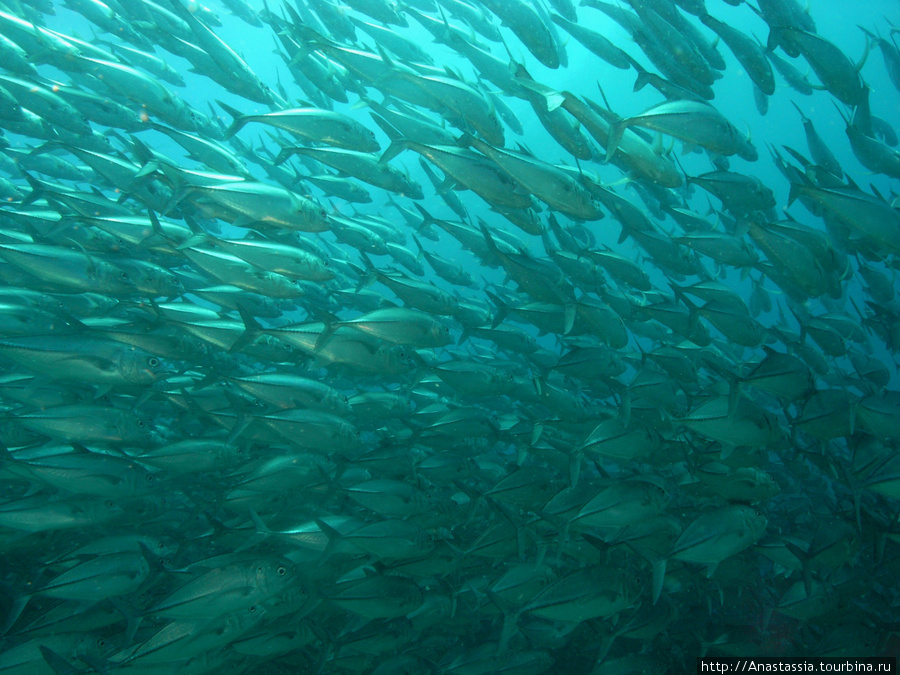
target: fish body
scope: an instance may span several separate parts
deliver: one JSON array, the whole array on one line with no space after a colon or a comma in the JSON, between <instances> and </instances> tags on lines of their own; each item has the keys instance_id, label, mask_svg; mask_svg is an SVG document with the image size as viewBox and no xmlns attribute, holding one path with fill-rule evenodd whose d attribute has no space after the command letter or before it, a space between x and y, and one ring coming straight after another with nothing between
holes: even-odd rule
<instances>
[{"instance_id":1,"label":"fish body","mask_svg":"<svg viewBox=\"0 0 900 675\"><path fill-rule=\"evenodd\" d=\"M756 151L748 139L742 135L725 117L710 105L696 101L675 101L661 103L647 110L639 116L624 119L611 125L610 139L607 148L607 158L613 158L625 128L634 125L649 128L675 137L687 142L701 146L711 152L722 155L736 155L753 162L757 157Z\"/></svg>"}]
</instances>

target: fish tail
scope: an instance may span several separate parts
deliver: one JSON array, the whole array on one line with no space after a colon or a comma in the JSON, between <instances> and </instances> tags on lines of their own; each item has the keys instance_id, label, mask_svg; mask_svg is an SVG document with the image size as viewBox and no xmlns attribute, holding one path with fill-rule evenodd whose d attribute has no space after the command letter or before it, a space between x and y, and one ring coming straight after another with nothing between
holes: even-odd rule
<instances>
[{"instance_id":1,"label":"fish tail","mask_svg":"<svg viewBox=\"0 0 900 675\"><path fill-rule=\"evenodd\" d=\"M497 308L497 312L492 323L492 328L495 328L504 321L508 313L508 306L496 295L485 289L485 292Z\"/></svg>"},{"instance_id":2,"label":"fish tail","mask_svg":"<svg viewBox=\"0 0 900 675\"><path fill-rule=\"evenodd\" d=\"M325 347L330 341L341 324L334 323L327 325L317 340L315 346L315 351L319 351Z\"/></svg>"},{"instance_id":3,"label":"fish tail","mask_svg":"<svg viewBox=\"0 0 900 675\"><path fill-rule=\"evenodd\" d=\"M784 30L780 27L774 26L770 28L769 34L767 39L766 50L772 52L780 45Z\"/></svg>"},{"instance_id":4,"label":"fish tail","mask_svg":"<svg viewBox=\"0 0 900 675\"><path fill-rule=\"evenodd\" d=\"M392 143L401 140L402 136L399 131L384 118L380 115L370 110L369 113L373 120L386 134Z\"/></svg>"},{"instance_id":5,"label":"fish tail","mask_svg":"<svg viewBox=\"0 0 900 675\"><path fill-rule=\"evenodd\" d=\"M609 162L614 156L625 130L628 125L628 120L619 120L611 124L607 141L607 150L606 161Z\"/></svg>"},{"instance_id":6,"label":"fish tail","mask_svg":"<svg viewBox=\"0 0 900 675\"><path fill-rule=\"evenodd\" d=\"M228 351L230 352L236 352L240 351L255 340L264 333L264 329L255 318L243 304L238 301L237 308L240 316L245 326L245 331L235 342Z\"/></svg>"},{"instance_id":7,"label":"fish tail","mask_svg":"<svg viewBox=\"0 0 900 675\"><path fill-rule=\"evenodd\" d=\"M19 618L29 602L31 597L30 595L24 595L16 598L9 609L6 619L0 629L0 636L7 634Z\"/></svg>"},{"instance_id":8,"label":"fish tail","mask_svg":"<svg viewBox=\"0 0 900 675\"><path fill-rule=\"evenodd\" d=\"M358 293L363 289L373 284L377 277L378 272L374 264L365 252L359 251L365 266L365 273L360 276L360 280L355 291Z\"/></svg>"},{"instance_id":9,"label":"fish tail","mask_svg":"<svg viewBox=\"0 0 900 675\"><path fill-rule=\"evenodd\" d=\"M231 125L225 131L224 138L226 141L237 133L247 122L243 113L218 99L216 99L216 103L218 103L220 108L229 114L232 118Z\"/></svg>"},{"instance_id":10,"label":"fish tail","mask_svg":"<svg viewBox=\"0 0 900 675\"><path fill-rule=\"evenodd\" d=\"M420 213L423 219L422 223L417 229L417 234L423 230L436 223L436 219L423 207L414 201L413 205Z\"/></svg>"},{"instance_id":11,"label":"fish tail","mask_svg":"<svg viewBox=\"0 0 900 675\"><path fill-rule=\"evenodd\" d=\"M21 173L25 178L31 188L31 192L22 200L22 207L26 206L36 201L44 196L45 190L44 183L43 183L26 171L22 170Z\"/></svg>"},{"instance_id":12,"label":"fish tail","mask_svg":"<svg viewBox=\"0 0 900 675\"><path fill-rule=\"evenodd\" d=\"M289 158L303 149L298 147L283 147L279 152L274 161L274 165L277 166L281 165Z\"/></svg>"},{"instance_id":13,"label":"fish tail","mask_svg":"<svg viewBox=\"0 0 900 675\"><path fill-rule=\"evenodd\" d=\"M484 222L479 219L479 226L484 238L487 245L491 252L496 255L499 251L495 241L487 227Z\"/></svg>"},{"instance_id":14,"label":"fish tail","mask_svg":"<svg viewBox=\"0 0 900 675\"><path fill-rule=\"evenodd\" d=\"M161 215L167 215L187 197L191 190L190 186L185 185L175 190L170 198L160 210Z\"/></svg>"},{"instance_id":15,"label":"fish tail","mask_svg":"<svg viewBox=\"0 0 900 675\"><path fill-rule=\"evenodd\" d=\"M413 233L412 237L418 249L419 253L416 260L420 260L425 253L424 249L421 244L417 236Z\"/></svg>"},{"instance_id":16,"label":"fish tail","mask_svg":"<svg viewBox=\"0 0 900 675\"><path fill-rule=\"evenodd\" d=\"M636 92L641 90L650 83L651 78L651 74L646 70L641 67L638 70L633 89L633 91Z\"/></svg>"},{"instance_id":17,"label":"fish tail","mask_svg":"<svg viewBox=\"0 0 900 675\"><path fill-rule=\"evenodd\" d=\"M652 603L655 605L658 601L661 594L665 578L667 563L667 561L664 557L662 560L654 561L652 564Z\"/></svg>"},{"instance_id":18,"label":"fish tail","mask_svg":"<svg viewBox=\"0 0 900 675\"><path fill-rule=\"evenodd\" d=\"M799 195L799 190L801 186L797 183L792 181L790 185L788 200L788 206L792 205Z\"/></svg>"},{"instance_id":19,"label":"fish tail","mask_svg":"<svg viewBox=\"0 0 900 675\"><path fill-rule=\"evenodd\" d=\"M379 160L379 165L384 165L399 154L408 147L408 142L400 138L396 139L392 139L390 144L384 152Z\"/></svg>"}]
</instances>

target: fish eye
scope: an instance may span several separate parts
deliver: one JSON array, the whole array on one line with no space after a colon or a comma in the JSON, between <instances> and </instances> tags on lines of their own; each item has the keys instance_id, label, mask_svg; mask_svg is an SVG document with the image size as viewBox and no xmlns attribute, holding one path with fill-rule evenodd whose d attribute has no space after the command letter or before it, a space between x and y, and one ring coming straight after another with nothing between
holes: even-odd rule
<instances>
[{"instance_id":1,"label":"fish eye","mask_svg":"<svg viewBox=\"0 0 900 675\"><path fill-rule=\"evenodd\" d=\"M154 357L150 357L148 360L148 365L152 368L158 367L160 362L158 358Z\"/></svg>"},{"instance_id":2,"label":"fish eye","mask_svg":"<svg viewBox=\"0 0 900 675\"><path fill-rule=\"evenodd\" d=\"M143 428L144 424L144 420L138 420L137 423L138 426L142 428Z\"/></svg>"},{"instance_id":3,"label":"fish eye","mask_svg":"<svg viewBox=\"0 0 900 675\"><path fill-rule=\"evenodd\" d=\"M284 566L280 566L276 569L276 573L280 576L284 576L285 575L287 570Z\"/></svg>"},{"instance_id":4,"label":"fish eye","mask_svg":"<svg viewBox=\"0 0 900 675\"><path fill-rule=\"evenodd\" d=\"M128 275L125 271L121 272L120 277L122 280L126 280L128 279Z\"/></svg>"},{"instance_id":5,"label":"fish eye","mask_svg":"<svg viewBox=\"0 0 900 675\"><path fill-rule=\"evenodd\" d=\"M99 638L96 643L97 647L101 648L101 649L106 647L106 642L103 638Z\"/></svg>"},{"instance_id":6,"label":"fish eye","mask_svg":"<svg viewBox=\"0 0 900 675\"><path fill-rule=\"evenodd\" d=\"M257 610L257 609L256 605L252 605L253 606L250 606L248 612L249 610L250 614L255 614Z\"/></svg>"}]
</instances>

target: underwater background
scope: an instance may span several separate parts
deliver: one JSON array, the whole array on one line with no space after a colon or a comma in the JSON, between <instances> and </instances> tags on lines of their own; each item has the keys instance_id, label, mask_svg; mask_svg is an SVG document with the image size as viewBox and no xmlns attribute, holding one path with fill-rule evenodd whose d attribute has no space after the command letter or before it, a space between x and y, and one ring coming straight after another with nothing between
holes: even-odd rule
<instances>
[{"instance_id":1,"label":"underwater background","mask_svg":"<svg viewBox=\"0 0 900 675\"><path fill-rule=\"evenodd\" d=\"M0 3L0 652L0 673L652 673L693 671L696 656L897 656L900 506L897 257L899 253L900 12L896 1L787 0L486 0L354 0L31 2Z\"/></svg>"}]
</instances>

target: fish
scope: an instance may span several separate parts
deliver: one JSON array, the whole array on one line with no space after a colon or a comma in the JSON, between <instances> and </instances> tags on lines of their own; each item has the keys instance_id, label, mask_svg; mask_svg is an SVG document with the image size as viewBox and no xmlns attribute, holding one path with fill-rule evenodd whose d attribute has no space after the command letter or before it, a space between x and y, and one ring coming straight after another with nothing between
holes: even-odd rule
<instances>
[{"instance_id":1,"label":"fish","mask_svg":"<svg viewBox=\"0 0 900 675\"><path fill-rule=\"evenodd\" d=\"M352 118L333 111L310 108L291 109L256 115L244 115L226 104L218 102L219 106L235 118L224 134L225 139L229 138L249 123L261 123L293 134L305 140L325 143L337 147L360 152L376 152L379 146L372 132Z\"/></svg>"},{"instance_id":2,"label":"fish","mask_svg":"<svg viewBox=\"0 0 900 675\"><path fill-rule=\"evenodd\" d=\"M865 55L859 64L855 64L832 42L818 34L796 27L779 28L779 41L783 44L787 43L793 49L802 54L825 88L839 100L848 105L856 105L860 103L864 94L864 87L858 71L868 53L868 44Z\"/></svg>"},{"instance_id":3,"label":"fish","mask_svg":"<svg viewBox=\"0 0 900 675\"><path fill-rule=\"evenodd\" d=\"M284 163L290 156L299 154L314 159L343 173L359 179L371 185L415 199L421 199L424 195L418 182L394 167L387 165L383 158L378 158L375 154L352 150L345 150L338 148L319 148L289 147L281 149L275 161L276 165Z\"/></svg>"},{"instance_id":4,"label":"fish","mask_svg":"<svg viewBox=\"0 0 900 675\"><path fill-rule=\"evenodd\" d=\"M334 331L341 327L348 327L396 344L406 344L417 347L438 347L450 343L449 329L426 313L418 310L402 308L391 308L373 311L355 319L331 324L316 342L317 349L323 347L330 339Z\"/></svg>"},{"instance_id":5,"label":"fish","mask_svg":"<svg viewBox=\"0 0 900 675\"><path fill-rule=\"evenodd\" d=\"M771 190L755 177L728 171L714 171L698 176L688 178L688 182L699 185L713 194L722 201L724 207L736 217L746 217L755 211L766 212L773 208L776 202L774 194Z\"/></svg>"},{"instance_id":6,"label":"fish","mask_svg":"<svg viewBox=\"0 0 900 675\"><path fill-rule=\"evenodd\" d=\"M137 672L532 673L687 672L700 656L891 655L898 616L897 531L900 314L895 286L900 226L896 193L897 29L869 2L841 8L792 0L630 0L626 3L510 0L320 0L202 3L179 0L36 0L0 7L0 402L0 551L4 560L0 671L15 673Z\"/></svg>"},{"instance_id":7,"label":"fish","mask_svg":"<svg viewBox=\"0 0 900 675\"><path fill-rule=\"evenodd\" d=\"M279 227L288 227L303 231L315 232L329 229L326 213L322 207L312 200L281 187L255 181L236 180L210 185L185 185L175 192L161 211L166 214L186 199L198 206L214 209L219 208L235 223L249 223L268 224Z\"/></svg>"},{"instance_id":8,"label":"fish","mask_svg":"<svg viewBox=\"0 0 900 675\"><path fill-rule=\"evenodd\" d=\"M78 134L90 134L90 125L73 106L50 90L37 83L9 76L1 76L0 84L15 97L25 107L40 116L48 122L54 124Z\"/></svg>"},{"instance_id":9,"label":"fish","mask_svg":"<svg viewBox=\"0 0 900 675\"><path fill-rule=\"evenodd\" d=\"M476 139L464 136L460 142L464 144L471 144L496 164L527 191L537 196L559 211L579 220L591 220L600 218L600 212L594 203L589 192L577 181L553 166L542 164L530 157L502 151Z\"/></svg>"},{"instance_id":10,"label":"fish","mask_svg":"<svg viewBox=\"0 0 900 675\"><path fill-rule=\"evenodd\" d=\"M728 558L737 554L756 543L763 535L767 527L767 519L756 510L745 505L734 505L704 512L687 526L673 546L670 555L672 559L695 563L706 564L710 575L714 573L716 567Z\"/></svg>"},{"instance_id":11,"label":"fish","mask_svg":"<svg viewBox=\"0 0 900 675\"><path fill-rule=\"evenodd\" d=\"M410 149L428 159L456 182L473 191L493 206L511 208L529 208L532 204L530 197L507 173L475 152L456 146L431 146L402 139L391 144L382 156L380 161L385 162L406 149Z\"/></svg>"},{"instance_id":12,"label":"fish","mask_svg":"<svg viewBox=\"0 0 900 675\"><path fill-rule=\"evenodd\" d=\"M771 66L763 48L753 39L726 23L714 18L708 12L699 16L701 22L716 33L730 48L739 62L743 65L751 79L761 93L768 97L775 93L775 81Z\"/></svg>"},{"instance_id":13,"label":"fish","mask_svg":"<svg viewBox=\"0 0 900 675\"><path fill-rule=\"evenodd\" d=\"M723 116L711 105L697 101L668 101L652 107L637 116L620 120L611 124L609 140L607 146L607 161L614 157L624 131L630 126L638 125L659 131L704 148L711 152L725 156L735 154L748 161L755 161L757 157L756 150L750 141L745 137Z\"/></svg>"},{"instance_id":14,"label":"fish","mask_svg":"<svg viewBox=\"0 0 900 675\"><path fill-rule=\"evenodd\" d=\"M549 69L556 69L561 65L559 55L552 32L538 12L530 7L527 3L516 0L490 0L482 4L492 13L499 18L504 25L510 29L536 59Z\"/></svg>"},{"instance_id":15,"label":"fish","mask_svg":"<svg viewBox=\"0 0 900 675\"><path fill-rule=\"evenodd\" d=\"M587 48L599 57L619 69L628 70L631 64L630 58L625 52L602 34L578 23L570 17L557 14L551 14L551 20L562 27Z\"/></svg>"},{"instance_id":16,"label":"fish","mask_svg":"<svg viewBox=\"0 0 900 675\"><path fill-rule=\"evenodd\" d=\"M838 162L827 145L821 138L816 131L811 120L807 117L796 103L793 104L800 114L807 140L807 144L814 163L828 171L839 178L842 178L843 172Z\"/></svg>"},{"instance_id":17,"label":"fish","mask_svg":"<svg viewBox=\"0 0 900 675\"><path fill-rule=\"evenodd\" d=\"M792 183L791 191L794 199L802 194L829 211L833 213L859 233L870 239L876 246L891 250L898 245L894 224L897 219L896 211L880 198L864 192L853 184L846 187L825 188L817 186L801 179L800 183Z\"/></svg>"}]
</instances>

